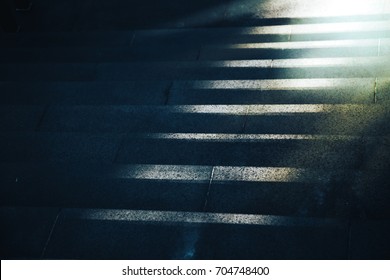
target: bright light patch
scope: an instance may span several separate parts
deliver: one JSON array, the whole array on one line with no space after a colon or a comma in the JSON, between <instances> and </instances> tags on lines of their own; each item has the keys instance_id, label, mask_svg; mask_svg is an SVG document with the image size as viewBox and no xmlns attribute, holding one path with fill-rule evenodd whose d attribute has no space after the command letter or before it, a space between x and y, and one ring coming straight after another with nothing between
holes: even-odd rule
<instances>
[{"instance_id":1,"label":"bright light patch","mask_svg":"<svg viewBox=\"0 0 390 280\"><path fill-rule=\"evenodd\" d=\"M363 40L343 40L311 41L289 42L254 43L236 44L226 45L226 47L232 49L301 49L330 48L365 47L377 47L379 43L379 39L365 39Z\"/></svg>"},{"instance_id":2,"label":"bright light patch","mask_svg":"<svg viewBox=\"0 0 390 280\"><path fill-rule=\"evenodd\" d=\"M312 226L337 225L339 222L333 219L326 219L286 217L266 215L240 214L216 213L179 212L169 211L155 211L133 210L94 209L64 209L63 212L65 217L75 219L95 220L104 221L144 222L159 223L180 223L203 224L232 224L255 225L284 226Z\"/></svg>"},{"instance_id":3,"label":"bright light patch","mask_svg":"<svg viewBox=\"0 0 390 280\"><path fill-rule=\"evenodd\" d=\"M320 18L325 17L334 17L368 15L374 15L383 13L385 0L329 0L325 1L321 0L296 0L292 1L280 0L267 0L263 1L253 0L242 0L246 3L252 3L251 10L256 12L260 16L266 18L283 18L292 17L296 18L311 17L316 17ZM234 9L235 3L231 3L233 11ZM237 10L237 16L242 16Z\"/></svg>"},{"instance_id":4,"label":"bright light patch","mask_svg":"<svg viewBox=\"0 0 390 280\"><path fill-rule=\"evenodd\" d=\"M262 115L277 114L281 114L288 113L286 114L297 113L317 113L330 112L332 109L332 105L314 104L310 104L288 105L285 104L281 105L249 105L248 115Z\"/></svg>"},{"instance_id":5,"label":"bright light patch","mask_svg":"<svg viewBox=\"0 0 390 280\"><path fill-rule=\"evenodd\" d=\"M335 111L339 109L344 109L345 106L351 106L355 107L360 105L339 105L309 104L291 105L289 104L285 105L281 105L276 105L191 105L175 106L170 109L170 112L175 113L185 113L208 114L219 114L242 115L266 115L283 114L306 113L313 113L330 112Z\"/></svg>"},{"instance_id":6,"label":"bright light patch","mask_svg":"<svg viewBox=\"0 0 390 280\"><path fill-rule=\"evenodd\" d=\"M216 67L237 68L267 68L272 67L273 60L269 59L266 59L262 60L229 60L225 61L207 62L203 65L205 66L212 67Z\"/></svg>"},{"instance_id":7,"label":"bright light patch","mask_svg":"<svg viewBox=\"0 0 390 280\"><path fill-rule=\"evenodd\" d=\"M291 35L300 34L337 33L360 32L381 32L390 31L390 20L384 20L382 21L360 21L348 22L322 23L306 24L284 25L273 26L259 27L249 27L242 30L242 34L253 35Z\"/></svg>"},{"instance_id":8,"label":"bright light patch","mask_svg":"<svg viewBox=\"0 0 390 280\"><path fill-rule=\"evenodd\" d=\"M379 57L354 57L350 58L314 58L292 59L279 59L273 60L272 64L272 68L283 68L320 67L364 67L376 65L378 66L382 65L386 62L387 58L385 57L377 58Z\"/></svg>"},{"instance_id":9,"label":"bright light patch","mask_svg":"<svg viewBox=\"0 0 390 280\"><path fill-rule=\"evenodd\" d=\"M207 114L223 114L240 115L244 115L246 114L248 110L248 106L246 105L183 105L179 106L174 106L170 108L170 112L173 113L186 113Z\"/></svg>"},{"instance_id":10,"label":"bright light patch","mask_svg":"<svg viewBox=\"0 0 390 280\"><path fill-rule=\"evenodd\" d=\"M191 166L181 165L177 166L173 165L131 165L129 166L125 166L116 171L116 177L119 178L135 179L150 180L185 181L206 181L210 180L210 178L212 167L206 166Z\"/></svg>"},{"instance_id":11,"label":"bright light patch","mask_svg":"<svg viewBox=\"0 0 390 280\"><path fill-rule=\"evenodd\" d=\"M195 89L241 89L264 90L301 90L330 89L354 87L366 84L373 84L373 79L369 78L332 78L328 79L279 79L257 80L221 80L199 81L194 81L191 86Z\"/></svg>"},{"instance_id":12,"label":"bright light patch","mask_svg":"<svg viewBox=\"0 0 390 280\"><path fill-rule=\"evenodd\" d=\"M306 169L290 168L274 168L252 167L233 167L215 167L213 181L237 181L260 182L301 182L306 176Z\"/></svg>"},{"instance_id":13,"label":"bright light patch","mask_svg":"<svg viewBox=\"0 0 390 280\"><path fill-rule=\"evenodd\" d=\"M210 166L188 165L146 165L133 165L123 166L117 170L115 177L123 179L150 180L167 181L181 181L195 183L214 181L225 182L278 182L282 183L295 182L299 182L314 183L328 180L329 176L333 176L332 172L310 169L296 168L259 167L231 166Z\"/></svg>"},{"instance_id":14,"label":"bright light patch","mask_svg":"<svg viewBox=\"0 0 390 280\"><path fill-rule=\"evenodd\" d=\"M210 67L242 68L280 68L323 67L355 67L380 66L390 59L390 57L376 57L367 57L327 58L311 58L289 59L275 59L253 60L232 60L213 62L206 62L201 66Z\"/></svg>"},{"instance_id":15,"label":"bright light patch","mask_svg":"<svg viewBox=\"0 0 390 280\"><path fill-rule=\"evenodd\" d=\"M304 0L305 4L304 7L300 6L302 10L305 10L310 13L317 16L347 16L364 15L378 13L382 12L383 4L383 0L332 0L322 1L318 0L310 1Z\"/></svg>"},{"instance_id":16,"label":"bright light patch","mask_svg":"<svg viewBox=\"0 0 390 280\"><path fill-rule=\"evenodd\" d=\"M197 141L220 142L260 142L264 141L287 140L296 140L331 141L348 141L360 139L361 138L356 136L336 135L325 135L303 134L218 134L196 133L155 133L153 134L149 134L135 135L134 137L149 139L156 139L179 140Z\"/></svg>"},{"instance_id":17,"label":"bright light patch","mask_svg":"<svg viewBox=\"0 0 390 280\"><path fill-rule=\"evenodd\" d=\"M291 27L292 34L298 34L331 33L337 33L360 32L371 32L386 31L390 31L390 23L389 19L384 21L353 22L333 23L311 24L298 24Z\"/></svg>"}]
</instances>

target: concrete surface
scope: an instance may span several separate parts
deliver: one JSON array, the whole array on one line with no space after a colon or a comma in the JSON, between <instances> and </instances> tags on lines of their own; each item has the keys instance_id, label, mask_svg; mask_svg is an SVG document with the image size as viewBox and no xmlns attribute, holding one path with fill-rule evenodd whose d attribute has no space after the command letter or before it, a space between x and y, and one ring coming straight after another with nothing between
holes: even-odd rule
<instances>
[{"instance_id":1,"label":"concrete surface","mask_svg":"<svg viewBox=\"0 0 390 280\"><path fill-rule=\"evenodd\" d=\"M388 1L231 0L187 1L185 5L176 1L57 1L35 0L32 11L17 15L23 26L19 34L0 33L0 143L1 259L386 259L390 258L389 223L390 214L389 163L390 13Z\"/></svg>"}]
</instances>

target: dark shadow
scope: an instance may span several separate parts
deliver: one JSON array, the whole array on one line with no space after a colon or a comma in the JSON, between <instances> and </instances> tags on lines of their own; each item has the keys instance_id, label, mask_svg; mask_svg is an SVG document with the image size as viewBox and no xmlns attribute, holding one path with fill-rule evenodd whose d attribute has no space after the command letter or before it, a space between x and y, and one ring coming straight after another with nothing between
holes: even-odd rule
<instances>
[{"instance_id":1,"label":"dark shadow","mask_svg":"<svg viewBox=\"0 0 390 280\"><path fill-rule=\"evenodd\" d=\"M284 258L289 259L343 259L349 256L347 239L351 237L351 221L389 219L388 143L381 138L389 133L389 114L347 111L335 116L324 112L251 115L228 113L176 113L165 109L179 105L306 104L341 104L351 102L370 104L371 88L358 97L355 91L343 93L335 89L290 90L194 88L177 86L186 81L283 79L372 77L372 73L360 68L327 67L303 68L209 67L208 61L271 59L285 59L301 57L334 57L353 56L349 50L309 49L288 50L268 49L247 51L237 50L207 52L207 44L289 40L288 35L242 35L239 28L220 33L217 29L202 33L196 27L226 27L355 21L355 17L311 18L280 18L256 19L247 14L227 19L224 12L226 5L240 1L208 0L183 2L155 0L137 1L61 1L37 0L23 31L73 31L178 28L172 31L141 31L125 33L121 52L93 53L84 56L83 50L94 49L93 42L78 53L47 52L31 49L16 62L10 58L0 72L2 93L1 105L4 105L0 157L0 194L2 228L9 229L1 238L4 257L92 259L129 258L164 259L185 257L188 250L193 258L212 259ZM122 220L120 216L102 220L80 218L83 209L121 209L278 215L288 217L341 219L333 226L246 225L173 223L148 223ZM221 180L212 183L213 166L241 166L310 168L324 172L312 182L274 181ZM151 133L189 133L274 134L355 135L355 140L313 140L231 141L194 141L183 139L145 139L136 134ZM146 179L128 167L142 165L182 165L195 166L195 180L175 180L165 177ZM68 40L61 34L52 41L50 36L37 43L32 36L24 42L38 47L57 46ZM377 15L366 15L358 19L370 21L379 19ZM364 56L372 49L362 48L354 56ZM389 230L386 224L379 234L383 237ZM375 238L360 228L362 237ZM371 32L359 36L376 37ZM28 213L29 207L33 207L36 213ZM335 34L321 34L322 39ZM179 67L182 61L190 66ZM110 14L109 6L117 12Z\"/></svg>"}]
</instances>

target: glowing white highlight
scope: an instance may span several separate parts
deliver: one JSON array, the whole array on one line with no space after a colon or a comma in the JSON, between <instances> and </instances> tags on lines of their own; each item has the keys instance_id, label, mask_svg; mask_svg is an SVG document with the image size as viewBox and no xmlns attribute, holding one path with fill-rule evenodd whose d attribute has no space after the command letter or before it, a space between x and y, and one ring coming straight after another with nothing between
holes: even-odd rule
<instances>
[{"instance_id":1,"label":"glowing white highlight","mask_svg":"<svg viewBox=\"0 0 390 280\"><path fill-rule=\"evenodd\" d=\"M323 23L307 24L285 25L272 26L256 27L252 27L246 28L242 30L242 34L253 35L271 35L273 34L286 35L324 33L337 33L360 32L381 32L390 31L390 20L385 20L383 21L353 22L333 23Z\"/></svg>"},{"instance_id":2,"label":"glowing white highlight","mask_svg":"<svg viewBox=\"0 0 390 280\"><path fill-rule=\"evenodd\" d=\"M202 66L209 67L243 68L295 68L306 67L304 68L313 67L368 67L366 66L372 67L376 66L378 67L386 63L385 62L390 60L390 56L384 56L380 57L376 56L374 57L359 57L337 58L311 58L289 59L275 59L253 60L235 60L227 61L211 62L203 63Z\"/></svg>"},{"instance_id":3,"label":"glowing white highlight","mask_svg":"<svg viewBox=\"0 0 390 280\"><path fill-rule=\"evenodd\" d=\"M224 167L216 167L214 173L213 181L236 181L259 182L303 182L307 180L308 173L313 177L314 173L311 172L304 169L292 168L278 168L256 167L238 167L226 166Z\"/></svg>"},{"instance_id":4,"label":"glowing white highlight","mask_svg":"<svg viewBox=\"0 0 390 280\"><path fill-rule=\"evenodd\" d=\"M293 18L311 17L312 18L352 16L363 15L377 15L386 12L384 5L384 0L329 0L325 1L321 0L296 0L292 1L280 0L265 1L251 0L246 0L247 3L251 3L251 10L256 12L260 16L266 18L284 18L288 17ZM237 16L242 16L241 11L237 11ZM231 7L234 8L236 4L232 2Z\"/></svg>"},{"instance_id":5,"label":"glowing white highlight","mask_svg":"<svg viewBox=\"0 0 390 280\"><path fill-rule=\"evenodd\" d=\"M284 104L282 105L191 105L175 106L169 109L171 113L185 113L208 114L220 114L243 115L266 115L283 114L306 113L322 113L331 112L340 109L344 109L347 105L335 105L313 104L304 104L296 105ZM355 107L360 105L348 105Z\"/></svg>"},{"instance_id":6,"label":"glowing white highlight","mask_svg":"<svg viewBox=\"0 0 390 280\"><path fill-rule=\"evenodd\" d=\"M317 226L337 224L340 223L336 220L332 219L300 218L277 216L263 215L241 214L213 213L187 212L161 211L127 210L95 209L64 209L64 216L69 218L76 219L107 221L141 222L154 223L176 223L180 224L184 223L199 224L231 224L277 226Z\"/></svg>"},{"instance_id":7,"label":"glowing white highlight","mask_svg":"<svg viewBox=\"0 0 390 280\"><path fill-rule=\"evenodd\" d=\"M124 166L118 169L115 175L116 178L126 179L145 180L179 181L196 183L213 181L236 182L240 181L249 182L279 182L283 183L292 182L318 182L326 180L330 176L329 172L325 172L320 170L315 170L299 168L275 167L254 167L232 166L208 166L186 165L149 165L134 165Z\"/></svg>"},{"instance_id":8,"label":"glowing white highlight","mask_svg":"<svg viewBox=\"0 0 390 280\"><path fill-rule=\"evenodd\" d=\"M220 80L198 81L192 82L192 87L196 89L241 89L264 90L301 90L324 89L346 88L360 86L368 83L373 84L373 78L339 78L323 79L275 79L253 80Z\"/></svg>"},{"instance_id":9,"label":"glowing white highlight","mask_svg":"<svg viewBox=\"0 0 390 280\"><path fill-rule=\"evenodd\" d=\"M205 166L197 166L175 165L129 165L131 166L126 166L119 169L116 174L116 178L138 179L147 180L158 180L181 181L210 181L211 167Z\"/></svg>"},{"instance_id":10,"label":"glowing white highlight","mask_svg":"<svg viewBox=\"0 0 390 280\"><path fill-rule=\"evenodd\" d=\"M333 48L366 47L377 47L379 43L379 39L366 39L364 40L339 40L309 41L287 42L278 42L256 43L234 44L226 45L226 47L222 45L217 47L225 48L236 49L314 49L318 48L325 49Z\"/></svg>"},{"instance_id":11,"label":"glowing white highlight","mask_svg":"<svg viewBox=\"0 0 390 280\"><path fill-rule=\"evenodd\" d=\"M293 140L330 141L350 141L360 139L360 138L356 136L340 135L324 135L302 134L218 134L196 133L154 133L150 134L133 135L135 137L150 139L182 140L195 141L220 142L261 142L265 141L286 140Z\"/></svg>"}]
</instances>

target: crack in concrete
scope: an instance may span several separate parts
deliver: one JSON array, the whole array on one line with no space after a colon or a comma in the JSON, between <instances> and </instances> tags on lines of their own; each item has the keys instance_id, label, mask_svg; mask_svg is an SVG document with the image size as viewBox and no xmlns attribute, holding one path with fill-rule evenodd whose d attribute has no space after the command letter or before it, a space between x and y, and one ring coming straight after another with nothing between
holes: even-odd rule
<instances>
[{"instance_id":1,"label":"crack in concrete","mask_svg":"<svg viewBox=\"0 0 390 280\"><path fill-rule=\"evenodd\" d=\"M173 86L174 82L172 80L166 88L165 87L164 94L164 106L168 105L169 103L171 92L171 90Z\"/></svg>"},{"instance_id":2,"label":"crack in concrete","mask_svg":"<svg viewBox=\"0 0 390 280\"><path fill-rule=\"evenodd\" d=\"M132 39L131 39L129 47L132 47L134 43L136 35L136 32L134 32L132 36Z\"/></svg>"},{"instance_id":3,"label":"crack in concrete","mask_svg":"<svg viewBox=\"0 0 390 280\"><path fill-rule=\"evenodd\" d=\"M200 59L201 54L202 50L202 45L200 45L199 48L196 59L196 61L199 61Z\"/></svg>"},{"instance_id":4,"label":"crack in concrete","mask_svg":"<svg viewBox=\"0 0 390 280\"><path fill-rule=\"evenodd\" d=\"M213 182L214 173L215 169L215 167L214 165L211 171L210 178L208 186L208 189L206 195L204 204L202 210L204 212L206 211L208 204L209 197L211 189L211 186Z\"/></svg>"},{"instance_id":5,"label":"crack in concrete","mask_svg":"<svg viewBox=\"0 0 390 280\"><path fill-rule=\"evenodd\" d=\"M62 212L62 209L59 209L59 210L54 221L49 234L46 242L41 254L41 259L43 259L44 258L48 247L50 242L53 235L54 230L57 224L59 217Z\"/></svg>"},{"instance_id":6,"label":"crack in concrete","mask_svg":"<svg viewBox=\"0 0 390 280\"><path fill-rule=\"evenodd\" d=\"M351 258L351 244L352 228L352 224L350 220L348 220L347 231L348 231L347 236L348 240L347 238L347 259L350 260Z\"/></svg>"},{"instance_id":7,"label":"crack in concrete","mask_svg":"<svg viewBox=\"0 0 390 280\"><path fill-rule=\"evenodd\" d=\"M50 106L52 105L48 104L47 104L44 109L42 114L35 128L35 131L39 131L40 128L42 124L45 117L46 116Z\"/></svg>"},{"instance_id":8,"label":"crack in concrete","mask_svg":"<svg viewBox=\"0 0 390 280\"><path fill-rule=\"evenodd\" d=\"M244 116L244 120L242 128L241 133L245 133L246 128L248 119L249 111L249 107L248 105Z\"/></svg>"}]
</instances>

